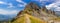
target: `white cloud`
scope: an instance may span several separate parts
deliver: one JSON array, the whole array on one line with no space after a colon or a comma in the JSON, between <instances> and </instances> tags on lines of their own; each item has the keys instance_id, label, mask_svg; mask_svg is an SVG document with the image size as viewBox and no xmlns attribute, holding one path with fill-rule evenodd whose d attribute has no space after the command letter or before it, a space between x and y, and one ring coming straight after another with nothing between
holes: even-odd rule
<instances>
[{"instance_id":1,"label":"white cloud","mask_svg":"<svg viewBox=\"0 0 60 23\"><path fill-rule=\"evenodd\" d=\"M3 4L8 5L7 8L16 8L16 6L15 6L11 3L3 2L5 1L0 1L0 4ZM15 0L18 2L23 4L18 4L17 6L21 7L25 7L26 3L21 0Z\"/></svg>"},{"instance_id":2,"label":"white cloud","mask_svg":"<svg viewBox=\"0 0 60 23\"><path fill-rule=\"evenodd\" d=\"M47 9L53 8L58 6L54 3L51 4L47 5L46 4Z\"/></svg>"},{"instance_id":3,"label":"white cloud","mask_svg":"<svg viewBox=\"0 0 60 23\"><path fill-rule=\"evenodd\" d=\"M18 4L19 7L24 7L26 5Z\"/></svg>"},{"instance_id":4,"label":"white cloud","mask_svg":"<svg viewBox=\"0 0 60 23\"><path fill-rule=\"evenodd\" d=\"M18 4L18 6L22 7L23 5L23 7L28 3L26 3L21 0L16 0L17 2L22 3L24 4L22 5L23 4Z\"/></svg>"},{"instance_id":5,"label":"white cloud","mask_svg":"<svg viewBox=\"0 0 60 23\"><path fill-rule=\"evenodd\" d=\"M15 8L15 5L14 7L12 3L8 3L8 7L6 8Z\"/></svg>"},{"instance_id":6,"label":"white cloud","mask_svg":"<svg viewBox=\"0 0 60 23\"><path fill-rule=\"evenodd\" d=\"M9 10L0 9L0 14L7 15L17 14L19 12L17 10L7 11Z\"/></svg>"},{"instance_id":7,"label":"white cloud","mask_svg":"<svg viewBox=\"0 0 60 23\"><path fill-rule=\"evenodd\" d=\"M50 2L54 1L55 2L57 0L40 0L40 2Z\"/></svg>"},{"instance_id":8,"label":"white cloud","mask_svg":"<svg viewBox=\"0 0 60 23\"><path fill-rule=\"evenodd\" d=\"M40 0L40 4L41 3L40 5L44 5L46 4L55 2L57 0Z\"/></svg>"},{"instance_id":9,"label":"white cloud","mask_svg":"<svg viewBox=\"0 0 60 23\"><path fill-rule=\"evenodd\" d=\"M57 11L60 11L60 0L56 0L54 3L47 5L46 4L47 9L56 8L53 10Z\"/></svg>"},{"instance_id":10,"label":"white cloud","mask_svg":"<svg viewBox=\"0 0 60 23\"><path fill-rule=\"evenodd\" d=\"M16 0L16 1L24 4L25 5L27 4L21 0Z\"/></svg>"},{"instance_id":11,"label":"white cloud","mask_svg":"<svg viewBox=\"0 0 60 23\"><path fill-rule=\"evenodd\" d=\"M4 4L4 2L0 1L0 4Z\"/></svg>"},{"instance_id":12,"label":"white cloud","mask_svg":"<svg viewBox=\"0 0 60 23\"><path fill-rule=\"evenodd\" d=\"M0 4L8 4L6 2L0 1Z\"/></svg>"},{"instance_id":13,"label":"white cloud","mask_svg":"<svg viewBox=\"0 0 60 23\"><path fill-rule=\"evenodd\" d=\"M18 2L22 2L22 0L15 0Z\"/></svg>"},{"instance_id":14,"label":"white cloud","mask_svg":"<svg viewBox=\"0 0 60 23\"><path fill-rule=\"evenodd\" d=\"M8 5L7 8L15 8L15 5L14 7L12 3L8 3L3 1L0 1L0 4Z\"/></svg>"},{"instance_id":15,"label":"white cloud","mask_svg":"<svg viewBox=\"0 0 60 23\"><path fill-rule=\"evenodd\" d=\"M54 10L59 11L60 11L60 7L58 7Z\"/></svg>"}]
</instances>

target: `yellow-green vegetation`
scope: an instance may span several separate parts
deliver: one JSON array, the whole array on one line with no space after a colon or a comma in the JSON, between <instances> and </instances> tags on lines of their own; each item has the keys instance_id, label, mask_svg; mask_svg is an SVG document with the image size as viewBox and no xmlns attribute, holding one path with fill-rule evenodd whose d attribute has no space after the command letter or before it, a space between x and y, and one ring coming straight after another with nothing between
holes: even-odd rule
<instances>
[{"instance_id":1,"label":"yellow-green vegetation","mask_svg":"<svg viewBox=\"0 0 60 23\"><path fill-rule=\"evenodd\" d=\"M60 20L59 16L58 18L53 19L56 20L60 21Z\"/></svg>"},{"instance_id":2,"label":"yellow-green vegetation","mask_svg":"<svg viewBox=\"0 0 60 23\"><path fill-rule=\"evenodd\" d=\"M13 22L11 23L26 23L26 17L28 17L30 21L30 23L46 23L46 22L42 20L32 16L28 14L23 14L25 15L20 18L18 18ZM28 20L28 22L29 22L29 21Z\"/></svg>"},{"instance_id":3,"label":"yellow-green vegetation","mask_svg":"<svg viewBox=\"0 0 60 23\"><path fill-rule=\"evenodd\" d=\"M46 22L38 18L31 16L30 17L31 23L46 23Z\"/></svg>"},{"instance_id":4,"label":"yellow-green vegetation","mask_svg":"<svg viewBox=\"0 0 60 23\"><path fill-rule=\"evenodd\" d=\"M19 18L18 18L13 22L11 23L24 23L26 21L24 19L26 18L23 16Z\"/></svg>"}]
</instances>

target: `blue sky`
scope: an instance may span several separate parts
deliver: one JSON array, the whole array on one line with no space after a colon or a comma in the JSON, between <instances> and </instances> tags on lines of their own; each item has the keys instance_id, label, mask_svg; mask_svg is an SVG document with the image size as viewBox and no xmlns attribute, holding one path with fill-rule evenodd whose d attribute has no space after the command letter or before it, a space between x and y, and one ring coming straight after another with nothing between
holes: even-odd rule
<instances>
[{"instance_id":1,"label":"blue sky","mask_svg":"<svg viewBox=\"0 0 60 23\"><path fill-rule=\"evenodd\" d=\"M6 15L17 14L19 11L24 9L25 5L26 5L30 2L32 1L36 1L39 2L36 0L0 0L0 14Z\"/></svg>"},{"instance_id":2,"label":"blue sky","mask_svg":"<svg viewBox=\"0 0 60 23\"><path fill-rule=\"evenodd\" d=\"M44 4L45 5L47 9L51 9L55 11L60 11L60 0L0 0L0 14L5 15L6 16L10 16L11 17L13 15L17 15L18 12L24 9L24 8L28 3L32 1L33 3L33 1L37 3L39 3L37 4L42 6ZM0 15L0 16L1 16L2 15ZM0 19L1 19L1 18L0 17Z\"/></svg>"}]
</instances>

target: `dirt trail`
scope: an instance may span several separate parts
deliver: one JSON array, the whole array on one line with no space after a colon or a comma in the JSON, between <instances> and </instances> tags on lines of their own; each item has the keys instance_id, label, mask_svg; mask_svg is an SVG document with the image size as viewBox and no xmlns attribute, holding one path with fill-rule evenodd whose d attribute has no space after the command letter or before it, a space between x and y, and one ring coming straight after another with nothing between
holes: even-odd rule
<instances>
[{"instance_id":1,"label":"dirt trail","mask_svg":"<svg viewBox=\"0 0 60 23\"><path fill-rule=\"evenodd\" d=\"M26 23L31 23L31 22L28 15L26 14L25 13L26 17L25 15L26 19Z\"/></svg>"}]
</instances>

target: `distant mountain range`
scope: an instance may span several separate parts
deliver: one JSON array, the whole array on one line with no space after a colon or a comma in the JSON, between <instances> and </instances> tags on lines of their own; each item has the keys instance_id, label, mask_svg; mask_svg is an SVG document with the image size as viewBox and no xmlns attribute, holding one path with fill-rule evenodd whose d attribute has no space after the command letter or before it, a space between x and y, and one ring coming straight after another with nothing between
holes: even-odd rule
<instances>
[{"instance_id":1,"label":"distant mountain range","mask_svg":"<svg viewBox=\"0 0 60 23\"><path fill-rule=\"evenodd\" d=\"M6 15L0 14L0 21L6 21L11 20L17 15Z\"/></svg>"}]
</instances>

